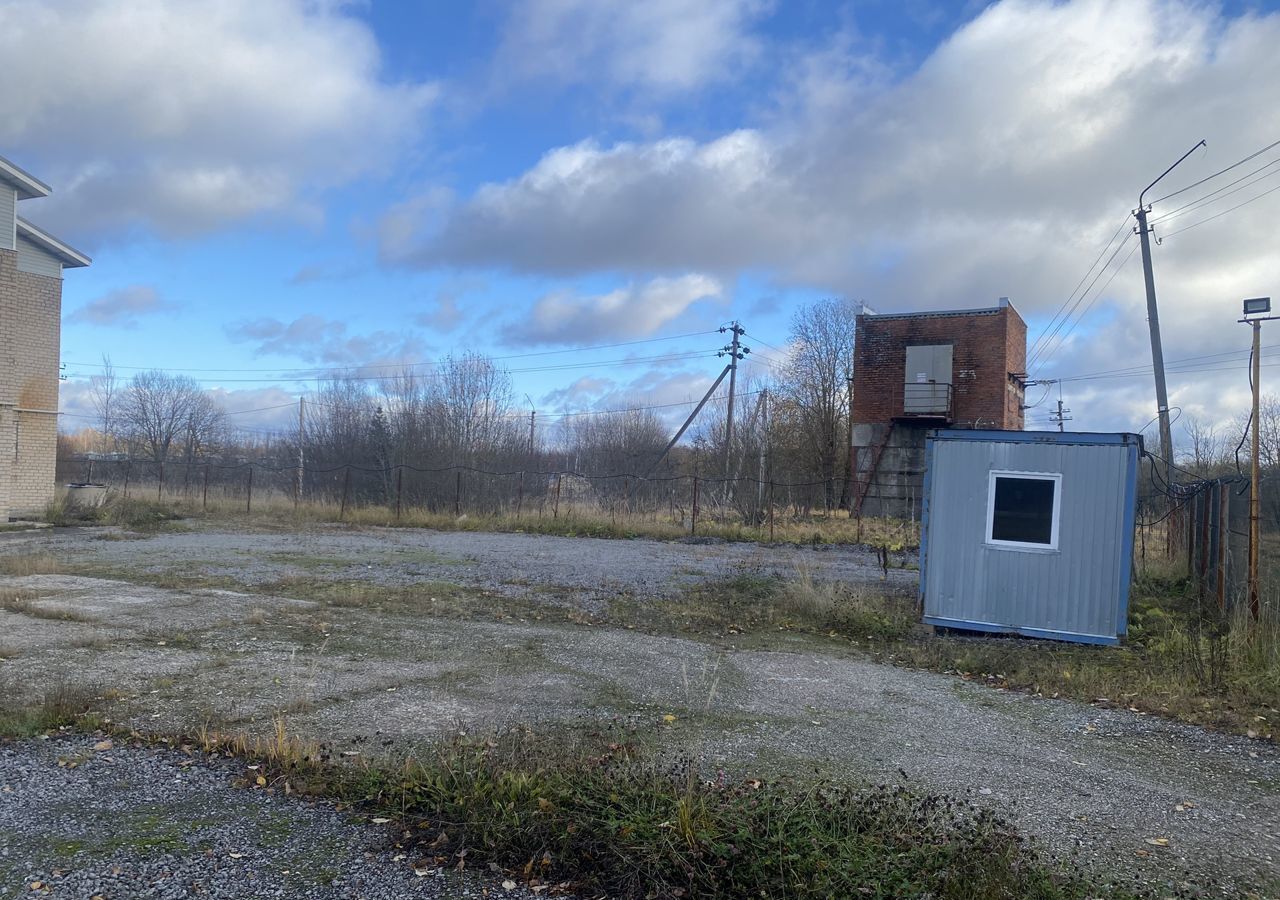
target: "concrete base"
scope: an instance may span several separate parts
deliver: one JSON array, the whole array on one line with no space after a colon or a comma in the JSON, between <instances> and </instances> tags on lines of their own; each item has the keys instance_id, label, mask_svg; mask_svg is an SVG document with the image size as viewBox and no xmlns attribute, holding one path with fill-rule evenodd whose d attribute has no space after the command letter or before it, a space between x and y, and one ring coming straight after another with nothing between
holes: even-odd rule
<instances>
[{"instance_id":1,"label":"concrete base","mask_svg":"<svg viewBox=\"0 0 1280 900\"><path fill-rule=\"evenodd\" d=\"M856 477L861 483L869 483L860 514L869 517L879 516L915 520L919 519L922 504L925 464L925 435L928 427L909 423L899 423L893 426L878 424L856 424L853 429L853 447ZM890 437L876 465L876 451L887 433Z\"/></svg>"}]
</instances>

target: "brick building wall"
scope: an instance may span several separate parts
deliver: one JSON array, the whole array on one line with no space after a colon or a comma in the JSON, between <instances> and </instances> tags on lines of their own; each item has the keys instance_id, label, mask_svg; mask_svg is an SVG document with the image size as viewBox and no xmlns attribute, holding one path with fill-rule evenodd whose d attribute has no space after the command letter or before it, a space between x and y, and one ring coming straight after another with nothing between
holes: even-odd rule
<instances>
[{"instance_id":1,"label":"brick building wall","mask_svg":"<svg viewBox=\"0 0 1280 900\"><path fill-rule=\"evenodd\" d=\"M959 426L1020 430L1023 426L1023 393L1020 382L1009 376L1025 374L1026 352L1026 325L1011 305L985 310L967 310L909 315L859 315L856 322L853 417L855 424L888 423L903 415L907 346L951 344L952 348L952 421Z\"/></svg>"},{"instance_id":2,"label":"brick building wall","mask_svg":"<svg viewBox=\"0 0 1280 900\"><path fill-rule=\"evenodd\" d=\"M0 250L0 518L37 514L54 498L59 370L61 279L19 271L16 251Z\"/></svg>"},{"instance_id":3,"label":"brick building wall","mask_svg":"<svg viewBox=\"0 0 1280 900\"><path fill-rule=\"evenodd\" d=\"M859 315L856 322L851 464L861 497L857 511L861 515L913 518L919 515L923 491L925 431L932 427L952 427L1021 430L1024 423L1022 378L1026 367L1026 324L1013 307L1005 301L991 309L876 316L869 314ZM904 418L907 346L951 345L952 349L952 404L950 418Z\"/></svg>"}]
</instances>

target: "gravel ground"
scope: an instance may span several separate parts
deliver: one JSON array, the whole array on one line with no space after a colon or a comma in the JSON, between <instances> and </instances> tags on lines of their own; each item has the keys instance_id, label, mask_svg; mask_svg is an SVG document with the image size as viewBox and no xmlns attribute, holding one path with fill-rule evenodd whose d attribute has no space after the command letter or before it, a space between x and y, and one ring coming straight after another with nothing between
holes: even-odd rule
<instances>
[{"instance_id":1,"label":"gravel ground","mask_svg":"<svg viewBox=\"0 0 1280 900\"><path fill-rule=\"evenodd\" d=\"M1049 700L871 662L844 643L785 633L699 639L505 615L461 619L432 616L431 609L357 608L224 590L172 590L92 578L54 575L12 580L40 594L29 612L0 614L0 687L34 697L71 671L86 685L111 686L120 697L111 715L140 729L180 730L211 720L245 731L262 730L284 712L293 732L355 749L411 744L459 727L475 729L507 721L581 722L617 719L657 728L663 746L727 767L762 774L815 767L830 775L883 781L904 772L920 789L966 795L995 807L1057 853L1077 853L1081 865L1100 872L1129 872L1150 884L1174 889L1184 878L1220 896L1280 896L1280 753L1268 742L1216 734L1118 709ZM797 573L882 586L880 570L860 550L593 540L541 536L319 529L302 533L173 532L139 540L96 540L91 530L0 537L0 552L47 552L69 564L96 566L118 579L179 571L267 584L292 575L393 584L447 581L497 593L546 595L595 611L621 592L639 598L672 596L687 584L743 573ZM893 585L906 590L915 572L891 569Z\"/></svg>"},{"instance_id":2,"label":"gravel ground","mask_svg":"<svg viewBox=\"0 0 1280 900\"><path fill-rule=\"evenodd\" d=\"M414 857L397 850L389 826L353 819L326 803L306 802L276 793L233 786L232 780L244 767L227 761L211 765L174 750L115 745L106 750L91 737L77 736L0 745L0 897L124 898L481 898L526 898L535 896L522 888L507 890L498 882L424 868L419 876Z\"/></svg>"}]
</instances>

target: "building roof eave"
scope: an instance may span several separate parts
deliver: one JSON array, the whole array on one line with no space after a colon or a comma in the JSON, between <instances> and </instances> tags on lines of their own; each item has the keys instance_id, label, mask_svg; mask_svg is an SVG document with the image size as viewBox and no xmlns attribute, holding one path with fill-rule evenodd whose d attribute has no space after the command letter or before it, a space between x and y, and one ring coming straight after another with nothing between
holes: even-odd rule
<instances>
[{"instance_id":1,"label":"building roof eave","mask_svg":"<svg viewBox=\"0 0 1280 900\"><path fill-rule=\"evenodd\" d=\"M17 190L18 200L48 197L52 192L51 188L13 163L0 156L0 181L10 184Z\"/></svg>"},{"instance_id":2,"label":"building roof eave","mask_svg":"<svg viewBox=\"0 0 1280 900\"><path fill-rule=\"evenodd\" d=\"M24 237L60 259L64 267L84 267L91 264L91 259L86 255L24 219L18 216L17 221L17 229L19 236Z\"/></svg>"}]
</instances>

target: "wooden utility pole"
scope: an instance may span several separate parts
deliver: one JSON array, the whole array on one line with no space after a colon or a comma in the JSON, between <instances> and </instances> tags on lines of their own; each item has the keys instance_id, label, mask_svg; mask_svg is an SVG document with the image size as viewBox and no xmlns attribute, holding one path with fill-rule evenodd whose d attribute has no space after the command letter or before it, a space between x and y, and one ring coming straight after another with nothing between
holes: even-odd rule
<instances>
[{"instance_id":1,"label":"wooden utility pole","mask_svg":"<svg viewBox=\"0 0 1280 900\"><path fill-rule=\"evenodd\" d=\"M529 429L527 453L531 461L534 453L535 442L536 410L531 410L529 421Z\"/></svg>"}]
</instances>

